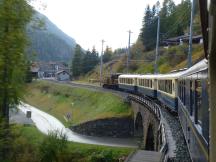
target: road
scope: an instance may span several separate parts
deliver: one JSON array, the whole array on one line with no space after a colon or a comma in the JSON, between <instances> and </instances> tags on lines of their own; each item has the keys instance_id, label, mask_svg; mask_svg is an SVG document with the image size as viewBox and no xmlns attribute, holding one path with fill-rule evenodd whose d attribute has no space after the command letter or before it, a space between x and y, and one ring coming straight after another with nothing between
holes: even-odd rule
<instances>
[{"instance_id":1,"label":"road","mask_svg":"<svg viewBox=\"0 0 216 162\"><path fill-rule=\"evenodd\" d=\"M27 111L31 111L32 112L32 116L31 117L36 126L42 133L47 134L52 131L60 131L65 134L68 138L69 141L88 144L103 145L107 146L120 147L128 147L135 148L137 147L137 143L135 139L112 138L96 137L84 136L76 133L65 127L59 120L52 116L34 107L24 103L21 104L23 105L19 105L18 108L23 112L26 114Z\"/></svg>"}]
</instances>

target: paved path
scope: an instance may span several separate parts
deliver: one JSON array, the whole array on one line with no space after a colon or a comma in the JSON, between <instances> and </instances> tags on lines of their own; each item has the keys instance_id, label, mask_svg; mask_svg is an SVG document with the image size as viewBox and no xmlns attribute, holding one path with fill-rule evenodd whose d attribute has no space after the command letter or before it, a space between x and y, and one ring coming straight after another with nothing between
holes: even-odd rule
<instances>
[{"instance_id":1,"label":"paved path","mask_svg":"<svg viewBox=\"0 0 216 162\"><path fill-rule=\"evenodd\" d=\"M21 111L20 111L16 109L12 109L11 111L10 109L9 115L9 119L10 123L14 123L28 125L32 125L34 124L32 120L31 119L26 117L26 114Z\"/></svg>"},{"instance_id":2,"label":"paved path","mask_svg":"<svg viewBox=\"0 0 216 162\"><path fill-rule=\"evenodd\" d=\"M51 131L60 131L65 134L67 135L69 141L77 142L82 143L100 145L110 146L119 147L128 147L135 148L137 147L137 143L136 140L132 139L120 138L110 138L96 137L84 136L76 133L65 127L59 120L52 116L32 106L23 103L23 104L18 106L19 109L26 114L27 111L31 111L32 113L32 119L36 126L42 133L47 134Z\"/></svg>"},{"instance_id":3,"label":"paved path","mask_svg":"<svg viewBox=\"0 0 216 162\"><path fill-rule=\"evenodd\" d=\"M137 151L128 158L125 162L162 162L162 153L158 152L152 151L139 150Z\"/></svg>"}]
</instances>

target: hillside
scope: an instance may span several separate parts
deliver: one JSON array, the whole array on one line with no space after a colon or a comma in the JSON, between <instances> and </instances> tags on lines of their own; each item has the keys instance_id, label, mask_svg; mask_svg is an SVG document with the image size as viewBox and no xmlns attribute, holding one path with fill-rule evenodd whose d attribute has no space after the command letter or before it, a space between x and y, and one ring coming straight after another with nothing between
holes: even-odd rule
<instances>
[{"instance_id":1,"label":"hillside","mask_svg":"<svg viewBox=\"0 0 216 162\"><path fill-rule=\"evenodd\" d=\"M159 54L158 67L159 73L167 73L173 70L176 70L181 69L187 67L187 54L188 48L187 44L182 46L173 46L167 49L168 48L161 47L159 50ZM134 74L141 74L154 73L154 66L155 52L154 50L152 51L145 52L137 53L139 52L132 53L130 66L129 73ZM103 65L103 75L105 76L110 74L111 73L126 73L127 69L126 68L126 55L124 54L118 57L113 55L113 59L109 62ZM193 64L194 64L204 58L203 46L198 44L197 45L193 45L193 55L192 53ZM94 70L85 75L80 78L80 81L84 81L85 82L89 81L89 79L94 79L99 80L99 76L100 66L97 66Z\"/></svg>"},{"instance_id":2,"label":"hillside","mask_svg":"<svg viewBox=\"0 0 216 162\"><path fill-rule=\"evenodd\" d=\"M31 60L50 61L63 61L68 62L72 57L76 43L75 40L67 35L62 31L45 16L39 12L35 12L34 21L29 24L27 28L27 33L29 37L30 42L29 46L27 50L28 56ZM35 20L39 21L42 24L40 28L36 25Z\"/></svg>"},{"instance_id":3,"label":"hillside","mask_svg":"<svg viewBox=\"0 0 216 162\"><path fill-rule=\"evenodd\" d=\"M93 120L110 118L115 117L126 117L131 115L131 111L128 104L123 102L121 98L108 92L91 91L91 90L76 87L72 87L68 85L59 84L57 83L53 83L46 81L36 81L32 83L27 85L25 90L27 92L24 97L24 101L29 104L38 108L54 116L67 126L75 125L89 121ZM67 114L72 114L72 118L64 120Z\"/></svg>"}]
</instances>

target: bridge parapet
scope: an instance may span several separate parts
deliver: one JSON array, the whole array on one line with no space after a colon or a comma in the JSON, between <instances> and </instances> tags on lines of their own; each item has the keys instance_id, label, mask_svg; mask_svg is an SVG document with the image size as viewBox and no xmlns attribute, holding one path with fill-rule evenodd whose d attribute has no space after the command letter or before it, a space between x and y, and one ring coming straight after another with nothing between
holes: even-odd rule
<instances>
[{"instance_id":1,"label":"bridge parapet","mask_svg":"<svg viewBox=\"0 0 216 162\"><path fill-rule=\"evenodd\" d=\"M165 126L161 119L162 119L162 114L159 105L155 104L151 99L134 95L129 95L128 98L132 105L132 106L134 113L134 125L135 123L134 129L139 128L136 126L137 118L138 114L141 114L142 118L142 133L143 137L144 149L145 149L153 151L158 151L162 153L163 155L163 159L166 159L166 153L168 148L165 130ZM152 126L153 130L152 138L151 136L150 138L151 134L149 131L149 127ZM146 146L150 144L154 145L154 149L150 149L153 148L153 147ZM152 142L148 140L153 140ZM136 134L136 129L135 132Z\"/></svg>"}]
</instances>

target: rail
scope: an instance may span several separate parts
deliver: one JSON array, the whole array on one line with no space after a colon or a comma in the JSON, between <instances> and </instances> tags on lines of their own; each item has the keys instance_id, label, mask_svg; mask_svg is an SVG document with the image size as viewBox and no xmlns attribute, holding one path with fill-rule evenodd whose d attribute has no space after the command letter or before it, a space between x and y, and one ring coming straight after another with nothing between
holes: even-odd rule
<instances>
[{"instance_id":1,"label":"rail","mask_svg":"<svg viewBox=\"0 0 216 162\"><path fill-rule=\"evenodd\" d=\"M166 153L168 149L167 139L166 137L165 128L164 124L161 119L162 118L161 114L162 114L159 106L155 103L149 98L147 97L143 97L131 94L129 96L128 94L128 99L131 100L132 100L145 106L150 111L154 114L157 119L158 120L160 121L160 125L158 130L160 135L161 135L161 144L160 151L163 155L163 160L164 162L168 160L167 159Z\"/></svg>"}]
</instances>

